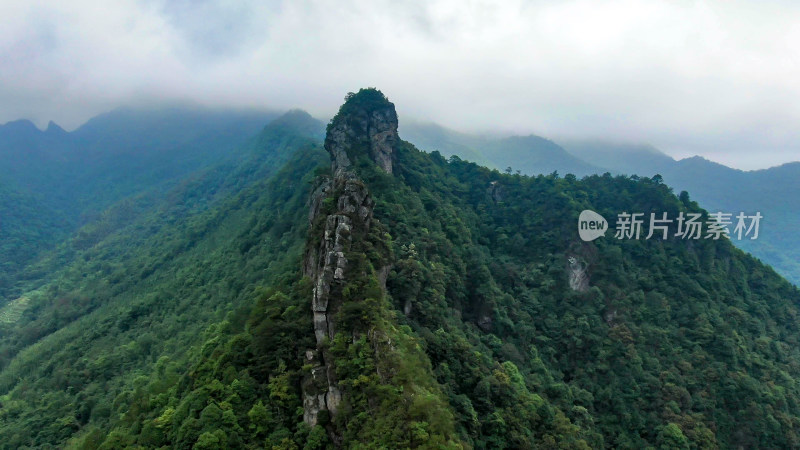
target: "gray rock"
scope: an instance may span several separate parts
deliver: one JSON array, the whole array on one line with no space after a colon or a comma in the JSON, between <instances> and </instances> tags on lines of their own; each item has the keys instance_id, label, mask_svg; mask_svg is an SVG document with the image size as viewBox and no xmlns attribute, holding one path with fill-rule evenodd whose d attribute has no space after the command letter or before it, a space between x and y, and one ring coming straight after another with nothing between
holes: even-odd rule
<instances>
[{"instance_id":1,"label":"gray rock","mask_svg":"<svg viewBox=\"0 0 800 450\"><path fill-rule=\"evenodd\" d=\"M580 292L586 292L589 288L589 277L587 271L587 266L577 258L570 256L567 261L568 265L567 269L569 281L569 285L572 290Z\"/></svg>"},{"instance_id":2,"label":"gray rock","mask_svg":"<svg viewBox=\"0 0 800 450\"><path fill-rule=\"evenodd\" d=\"M319 411L326 410L334 417L342 400L342 393L338 386L332 358L323 345L326 340L334 338L336 331L335 317L343 301L335 295L337 285L344 285L347 281L348 253L351 249L354 229L368 230L372 218L374 203L365 186L353 173L339 167L333 179L322 182L311 196L309 221L313 224L324 219L323 235L317 246L308 250L303 264L304 274L311 279L313 288L312 295L313 327L318 349L306 351L306 357L313 367L302 383L303 393L304 421L312 426L317 425ZM321 206L324 201L336 192L339 197L335 199L336 211L328 214Z\"/></svg>"},{"instance_id":3,"label":"gray rock","mask_svg":"<svg viewBox=\"0 0 800 450\"><path fill-rule=\"evenodd\" d=\"M503 201L503 191L502 187L498 181L492 181L487 191L494 203L498 203Z\"/></svg>"},{"instance_id":4,"label":"gray rock","mask_svg":"<svg viewBox=\"0 0 800 450\"><path fill-rule=\"evenodd\" d=\"M353 163L365 155L389 175L393 170L395 149L399 142L397 116L392 102L365 102L368 106L358 106L358 102L350 103L347 114L338 114L329 127L324 147L330 153L333 176L329 179L321 179L311 195L309 202L309 222L313 225L325 224L319 242L307 250L303 261L304 275L310 278L313 288L312 300L313 328L318 348L306 352L306 364L313 366L302 380L304 421L312 427L317 424L320 411L327 410L334 418L342 401L342 393L337 382L333 358L324 343L336 336L336 318L343 301L339 293L348 281L348 256L353 244L353 235L361 236L369 230L373 218L374 202L364 184L353 171ZM380 269L378 276L383 289L390 270L389 266ZM340 437L329 427L329 434L335 443ZM387 337L387 347L392 348ZM335 211L329 210L335 204Z\"/></svg>"},{"instance_id":5,"label":"gray rock","mask_svg":"<svg viewBox=\"0 0 800 450\"><path fill-rule=\"evenodd\" d=\"M332 123L325 140L325 147L331 156L332 170L335 175L349 170L353 164L352 158L357 158L357 152L366 150L370 159L378 165L381 169L390 174L393 172L394 156L394 151L400 140L397 132L398 126L398 118L393 104L387 101L384 105L373 106L369 110L365 107L358 108L344 116L337 116Z\"/></svg>"},{"instance_id":6,"label":"gray rock","mask_svg":"<svg viewBox=\"0 0 800 450\"><path fill-rule=\"evenodd\" d=\"M493 321L492 318L487 315L484 315L480 316L477 322L478 327L485 332L488 332L492 330Z\"/></svg>"}]
</instances>

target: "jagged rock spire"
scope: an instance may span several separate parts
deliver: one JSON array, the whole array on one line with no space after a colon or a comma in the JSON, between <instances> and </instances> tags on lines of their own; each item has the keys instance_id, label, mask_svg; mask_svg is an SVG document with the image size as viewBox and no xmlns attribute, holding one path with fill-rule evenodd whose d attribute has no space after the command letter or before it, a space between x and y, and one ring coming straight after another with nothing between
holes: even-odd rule
<instances>
[{"instance_id":1,"label":"jagged rock spire","mask_svg":"<svg viewBox=\"0 0 800 450\"><path fill-rule=\"evenodd\" d=\"M348 170L359 159L366 156L386 172L391 174L393 170L394 150L399 141L397 132L398 120L394 105L378 89L368 88L347 95L344 103L329 125L325 143L326 150L331 154L333 174Z\"/></svg>"},{"instance_id":2,"label":"jagged rock spire","mask_svg":"<svg viewBox=\"0 0 800 450\"><path fill-rule=\"evenodd\" d=\"M363 238L370 228L374 204L366 186L351 169L355 163L367 158L388 173L392 173L394 147L399 140L397 136L397 117L394 107L379 90L363 89L356 94L348 94L346 101L328 127L324 148L331 154L333 177L321 182L311 195L309 220L312 225L319 221L325 224L320 235L311 237L312 241L306 252L304 264L304 275L308 276L313 285L312 312L317 349L308 349L304 363L312 367L302 382L303 395L304 421L312 426L317 425L320 411L327 411L330 418L335 417L342 399L342 392L338 384L333 357L324 342L334 340L338 331L336 317L344 301L341 292L348 281L349 253L355 242ZM335 209L323 209L323 200L332 198ZM329 426L329 433L334 442L340 438L338 432Z\"/></svg>"}]
</instances>

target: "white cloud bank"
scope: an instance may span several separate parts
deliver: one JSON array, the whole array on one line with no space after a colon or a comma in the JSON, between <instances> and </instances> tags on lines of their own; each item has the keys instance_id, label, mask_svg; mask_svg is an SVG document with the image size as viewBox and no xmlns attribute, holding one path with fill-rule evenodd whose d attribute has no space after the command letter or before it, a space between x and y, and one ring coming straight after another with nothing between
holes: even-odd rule
<instances>
[{"instance_id":1,"label":"white cloud bank","mask_svg":"<svg viewBox=\"0 0 800 450\"><path fill-rule=\"evenodd\" d=\"M597 137L648 142L675 156L701 155L739 168L760 168L800 158L800 7L793 2L720 1L716 2L648 1L483 2L479 1L288 1L284 2L174 1L1 1L0 6L0 123L24 117L42 124L51 119L69 128L115 106L187 100L209 105L285 108L301 107L321 117L332 116L346 92L373 85L383 90L397 106L402 117L411 115L463 130L534 133L550 137Z\"/></svg>"}]
</instances>

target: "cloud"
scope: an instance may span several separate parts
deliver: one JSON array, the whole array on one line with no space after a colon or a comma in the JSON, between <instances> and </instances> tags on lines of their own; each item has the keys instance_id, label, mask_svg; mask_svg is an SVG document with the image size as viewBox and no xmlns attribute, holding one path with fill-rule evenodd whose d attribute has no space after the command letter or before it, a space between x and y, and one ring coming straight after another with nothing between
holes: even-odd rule
<instances>
[{"instance_id":1,"label":"cloud","mask_svg":"<svg viewBox=\"0 0 800 450\"><path fill-rule=\"evenodd\" d=\"M345 93L365 86L379 86L396 104L402 116L430 119L461 130L535 133L553 137L598 137L649 142L676 156L699 154L737 167L755 168L796 159L800 145L800 82L800 8L791 2L601 1L511 1L500 6L484 1L308 1L264 2L133 0L114 2L33 0L0 4L0 123L26 116L42 125L52 118L70 129L102 111L121 105L184 100L210 105L283 108L302 107L321 117L333 115Z\"/></svg>"}]
</instances>

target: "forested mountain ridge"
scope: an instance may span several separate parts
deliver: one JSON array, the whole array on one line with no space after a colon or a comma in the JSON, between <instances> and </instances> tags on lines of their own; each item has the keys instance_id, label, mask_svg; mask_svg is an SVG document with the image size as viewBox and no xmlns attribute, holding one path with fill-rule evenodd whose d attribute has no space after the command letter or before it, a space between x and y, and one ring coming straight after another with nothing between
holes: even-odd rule
<instances>
[{"instance_id":1,"label":"forested mountain ridge","mask_svg":"<svg viewBox=\"0 0 800 450\"><path fill-rule=\"evenodd\" d=\"M161 196L160 190L126 201L104 213L105 219L90 223L15 280L20 298L2 306L0 328L0 434L5 438L0 448L84 446L91 449L108 439L110 448L118 446L113 429L123 428L129 436L133 422L141 423L139 405L131 409L130 399L141 399L142 377L153 377L153 390L163 395L176 375L184 376L205 338L221 339L214 331L202 331L239 308L247 314L264 278L279 282L287 267L296 267L302 248L308 183L302 179L322 162L320 148L306 131L320 124L305 113L288 115L269 125L242 153L242 159L205 171ZM292 159L291 170L281 168Z\"/></svg>"},{"instance_id":2,"label":"forested mountain ridge","mask_svg":"<svg viewBox=\"0 0 800 450\"><path fill-rule=\"evenodd\" d=\"M796 445L796 411L782 400L775 403L746 386L758 379L783 380L781 391L797 399L798 391L794 376L783 377L796 371L796 322L798 291L767 267L736 249L727 241L620 241L605 238L586 245L576 238L576 218L582 209L592 209L612 218L620 211L660 212L701 211L693 201L678 199L667 186L648 178L593 176L580 181L574 178L506 176L452 159L448 162L435 153L427 155L402 142L397 148L391 178L367 164L360 173L376 201L375 217L387 226L399 258L387 280L387 292L396 308L425 342L434 372L456 411L457 428L474 447L522 447L565 439L597 446L640 448L649 445L691 445L705 448ZM522 385L513 400L493 396L501 375L481 371L496 364L512 378L518 369ZM587 291L575 291L569 286L570 258L586 265L590 281ZM552 412L528 417L512 413L531 409L523 405L522 386L544 402ZM782 350L779 356L757 342L766 336ZM489 360L467 362L465 350L471 349ZM756 360L769 363L752 373ZM744 404L761 412L747 414ZM729 347L740 338L745 347ZM469 417L475 417L480 427L471 426Z\"/></svg>"},{"instance_id":3,"label":"forested mountain ridge","mask_svg":"<svg viewBox=\"0 0 800 450\"><path fill-rule=\"evenodd\" d=\"M622 211L706 213L686 196L679 198L658 179L607 175L588 178L508 175L436 153L424 153L400 138L394 105L375 88L348 95L321 143L319 123L299 111L272 122L241 159L201 173L164 195L134 198L135 220L107 227L93 223L14 282L22 296L0 325L0 447L149 448L788 448L800 446L800 344L797 320L800 292L767 267L723 240L617 240L609 235L587 244L577 237L577 216L588 208L610 218Z\"/></svg>"},{"instance_id":4,"label":"forested mountain ridge","mask_svg":"<svg viewBox=\"0 0 800 450\"><path fill-rule=\"evenodd\" d=\"M595 141L581 142L566 141L563 147L580 158L614 173L645 176L662 175L664 182L678 190L686 190L709 211L719 211L735 214L761 212L764 218L758 239L735 241L736 245L763 260L796 285L800 285L800 237L794 232L800 225L800 162L788 163L767 169L748 171L734 169L698 156L676 160L648 146L616 144Z\"/></svg>"},{"instance_id":5,"label":"forested mountain ridge","mask_svg":"<svg viewBox=\"0 0 800 450\"><path fill-rule=\"evenodd\" d=\"M696 156L677 160L649 145L598 140L558 139L554 142L537 136L492 137L457 132L432 123L412 122L403 126L404 136L418 147L429 151L438 150L446 157L454 155L466 160L503 171L508 168L526 175L546 175L555 171L561 175L572 174L581 177L594 174L631 175L651 177L657 174L677 192L686 190L709 211L734 214L761 212L764 218L759 239L735 241L737 246L763 260L796 285L800 284L800 237L791 231L800 228L800 204L796 201L800 196L800 163L796 162L761 170L746 171L736 169Z\"/></svg>"}]
</instances>

